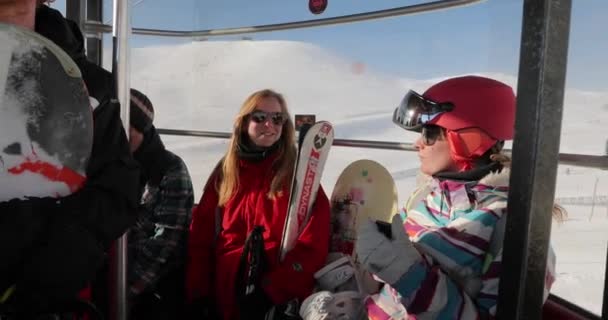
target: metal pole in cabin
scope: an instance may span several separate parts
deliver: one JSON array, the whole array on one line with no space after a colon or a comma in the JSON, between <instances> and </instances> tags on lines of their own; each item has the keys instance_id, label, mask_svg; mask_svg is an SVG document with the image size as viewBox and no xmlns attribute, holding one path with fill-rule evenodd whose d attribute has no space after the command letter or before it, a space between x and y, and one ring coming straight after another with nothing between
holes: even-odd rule
<instances>
[{"instance_id":1,"label":"metal pole in cabin","mask_svg":"<svg viewBox=\"0 0 608 320\"><path fill-rule=\"evenodd\" d=\"M604 320L608 320L608 248L606 256L607 256L605 262L604 285L603 297L602 302L602 319ZM605 149L605 155L608 159L608 139L606 140ZM608 219L608 198L606 201L606 216Z\"/></svg>"},{"instance_id":2,"label":"metal pole in cabin","mask_svg":"<svg viewBox=\"0 0 608 320\"><path fill-rule=\"evenodd\" d=\"M508 204L508 209L503 252L497 311L497 318L503 320L542 319L543 292L545 285L545 274L552 220L551 214L555 192L566 73L571 7L571 0L525 0L523 4L523 18L517 93L517 108Z\"/></svg>"},{"instance_id":3,"label":"metal pole in cabin","mask_svg":"<svg viewBox=\"0 0 608 320\"><path fill-rule=\"evenodd\" d=\"M132 33L140 35L195 38L194 39L232 35L237 35L295 29L316 27L358 22L372 20L437 11L477 4L486 0L438 0L420 4L415 4L394 8L328 18L300 21L273 24L231 28L190 31L160 30L156 29L133 28ZM92 21L87 21L84 28L88 31L110 32L111 28L110 26Z\"/></svg>"},{"instance_id":4,"label":"metal pole in cabin","mask_svg":"<svg viewBox=\"0 0 608 320\"><path fill-rule=\"evenodd\" d=\"M608 320L608 248L607 251L607 256L605 264L604 283L604 287L602 303L602 318L600 319L607 320ZM608 204L607 202L607 206L608 208Z\"/></svg>"},{"instance_id":5,"label":"metal pole in cabin","mask_svg":"<svg viewBox=\"0 0 608 320\"><path fill-rule=\"evenodd\" d=\"M129 62L129 41L131 29L130 22L129 1L119 0L113 0L113 57L112 70L115 80L117 98L121 105L120 116L128 138L129 118L130 75ZM115 320L126 320L128 316L127 285L127 239L128 233L126 233L115 242L115 258L113 264L111 265L114 284L112 300L110 301L111 309L110 319Z\"/></svg>"},{"instance_id":6,"label":"metal pole in cabin","mask_svg":"<svg viewBox=\"0 0 608 320\"><path fill-rule=\"evenodd\" d=\"M86 33L86 48L87 58L91 61L99 66L102 66L103 48L102 44L103 38L103 33L99 32L92 33ZM101 22L103 18L103 0L87 0L86 12L87 14L87 21L96 21Z\"/></svg>"},{"instance_id":7,"label":"metal pole in cabin","mask_svg":"<svg viewBox=\"0 0 608 320\"><path fill-rule=\"evenodd\" d=\"M78 25L81 30L84 30L84 26L86 21L86 10L85 6L86 6L85 2L78 0L66 0L66 12L65 17L73 21Z\"/></svg>"},{"instance_id":8,"label":"metal pole in cabin","mask_svg":"<svg viewBox=\"0 0 608 320\"><path fill-rule=\"evenodd\" d=\"M86 53L89 60L102 67L102 43L103 33L98 31L86 31L85 27L86 21L101 23L103 0L88 0L84 1L76 0L66 0L66 18L70 19L77 23L83 32L85 37Z\"/></svg>"}]
</instances>

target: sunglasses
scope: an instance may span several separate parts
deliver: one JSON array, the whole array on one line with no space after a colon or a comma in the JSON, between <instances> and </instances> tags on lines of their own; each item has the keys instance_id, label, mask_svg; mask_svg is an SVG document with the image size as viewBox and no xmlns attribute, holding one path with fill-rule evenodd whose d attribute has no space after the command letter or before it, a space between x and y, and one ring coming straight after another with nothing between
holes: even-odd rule
<instances>
[{"instance_id":1,"label":"sunglasses","mask_svg":"<svg viewBox=\"0 0 608 320\"><path fill-rule=\"evenodd\" d=\"M257 110L252 112L248 115L251 120L256 123L265 123L269 118L273 125L279 126L284 124L287 120L286 114L279 112L268 112Z\"/></svg>"},{"instance_id":2,"label":"sunglasses","mask_svg":"<svg viewBox=\"0 0 608 320\"><path fill-rule=\"evenodd\" d=\"M439 126L435 125L423 125L421 131L422 141L424 145L429 146L430 146L434 145L436 141L443 137L444 133L443 128Z\"/></svg>"},{"instance_id":3,"label":"sunglasses","mask_svg":"<svg viewBox=\"0 0 608 320\"><path fill-rule=\"evenodd\" d=\"M446 112L453 110L454 106L450 103L438 103L426 98L412 90L410 90L404 97L399 105L395 110L393 116L393 122L400 127L406 130L415 131L420 131L426 123L430 122L438 116Z\"/></svg>"}]
</instances>

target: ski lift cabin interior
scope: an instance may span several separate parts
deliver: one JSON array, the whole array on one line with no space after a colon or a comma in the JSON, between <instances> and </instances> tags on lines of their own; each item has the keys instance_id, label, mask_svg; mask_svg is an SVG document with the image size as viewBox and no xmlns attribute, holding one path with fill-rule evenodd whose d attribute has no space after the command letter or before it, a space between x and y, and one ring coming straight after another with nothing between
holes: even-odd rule
<instances>
[{"instance_id":1,"label":"ski lift cabin interior","mask_svg":"<svg viewBox=\"0 0 608 320\"><path fill-rule=\"evenodd\" d=\"M512 146L512 173L510 181L509 207L503 257L498 308L498 319L608 319L608 310L605 259L603 264L604 280L601 315L582 307L575 301L570 301L552 294L543 309L542 301L547 254L552 227L551 208L555 197L558 164L604 170L608 169L608 156L565 153L559 154L571 23L572 0L525 0L514 1L521 11L521 23L510 25L520 36L518 72L516 81L517 107L515 139ZM414 14L421 14L432 23L442 23L434 19L439 10L472 10L492 0L451 0L429 1L399 7L316 19L239 27L186 31L131 28L132 6L126 1L113 1L113 19L103 16L111 3L100 0L66 0L66 16L77 22L86 34L87 54L90 60L102 65L110 62L103 58L105 33L112 33L112 69L117 78L119 100L125 101L137 63L130 59L130 42L131 34L147 37L179 38L191 41L233 36L243 41L243 36L280 32L298 29L313 29L320 34L330 25L357 24L360 30L368 26L366 21L389 18L407 20ZM118 252L114 265L116 271L112 301L114 319L127 319L126 288L126 240L124 236L117 244ZM413 144L378 140L336 139L333 145L347 148L368 149L396 150L400 155L415 150ZM199 128L193 127L186 129L164 128L158 131L164 135L188 137L197 137L198 141L230 138L231 132L191 130ZM390 112L397 101L389 105L379 104L374 107L377 112ZM216 162L203 163L188 163L189 167L200 166L212 167ZM123 123L128 123L128 112L123 102L122 107ZM192 110L177 111L180 107L179 103L172 105L173 112L192 112ZM208 130L212 124L200 123L200 129ZM361 71L365 64L357 64L354 71ZM415 41L388 37L390 41ZM305 1L291 1L302 2L302 10L307 10ZM344 119L332 118L320 120L339 121ZM605 243L601 257L606 257ZM408 28L425 28L414 24ZM338 110L347 106L333 105ZM155 56L159 60L167 59L162 56ZM365 47L365 40L361 40L361 45ZM330 7L337 1L330 1ZM398 135L392 141L400 140Z\"/></svg>"}]
</instances>

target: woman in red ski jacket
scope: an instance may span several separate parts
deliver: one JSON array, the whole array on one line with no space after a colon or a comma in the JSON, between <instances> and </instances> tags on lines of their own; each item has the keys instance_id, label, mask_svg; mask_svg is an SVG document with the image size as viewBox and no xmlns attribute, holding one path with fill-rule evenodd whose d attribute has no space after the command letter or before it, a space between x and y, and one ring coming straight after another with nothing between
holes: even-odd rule
<instances>
[{"instance_id":1,"label":"woman in red ski jacket","mask_svg":"<svg viewBox=\"0 0 608 320\"><path fill-rule=\"evenodd\" d=\"M320 187L309 220L298 238L294 248L279 263L279 253L282 235L287 213L291 180L296 154L294 139L294 127L282 95L271 90L262 90L251 94L243 104L234 122L234 132L226 155L210 176L198 205L194 210L189 239L187 275L187 295L191 306L207 312L201 316L208 317L214 312L222 319L260 318L273 306L281 305L297 298L300 302L311 293L314 285L314 273L324 265L328 252L330 225L329 200ZM262 269L259 284L254 292L237 301L236 287L238 269L247 238L259 226L263 227L263 246L265 254L265 265Z\"/></svg>"}]
</instances>

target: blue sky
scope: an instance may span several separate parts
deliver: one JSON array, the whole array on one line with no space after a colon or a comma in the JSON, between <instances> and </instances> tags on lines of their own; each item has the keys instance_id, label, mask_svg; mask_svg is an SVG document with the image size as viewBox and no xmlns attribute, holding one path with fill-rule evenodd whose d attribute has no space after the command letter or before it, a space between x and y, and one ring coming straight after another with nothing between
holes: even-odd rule
<instances>
[{"instance_id":1,"label":"blue sky","mask_svg":"<svg viewBox=\"0 0 608 320\"><path fill-rule=\"evenodd\" d=\"M482 3L467 7L363 23L247 35L256 40L288 40L311 42L354 61L365 63L368 68L382 72L410 78L422 79L450 74L481 72L499 72L515 75L518 68L522 5L522 0L487 0ZM133 21L135 27L178 30L198 30L256 25L322 18L413 4L423 1L397 0L329 0L328 8L323 14L316 16L308 12L307 0L224 0L220 1L192 0L167 1L163 0L130 0L135 3ZM606 59L608 48L605 23L600 22L608 20L608 0L575 0L573 4L569 53L568 86L588 90L608 90L608 63ZM137 47L152 45L179 43L187 40L136 36L132 44ZM111 1L105 0L104 21L109 23L111 16ZM60 8L65 7L65 0L58 0L53 6ZM221 40L236 39L240 37L228 37Z\"/></svg>"}]
</instances>

